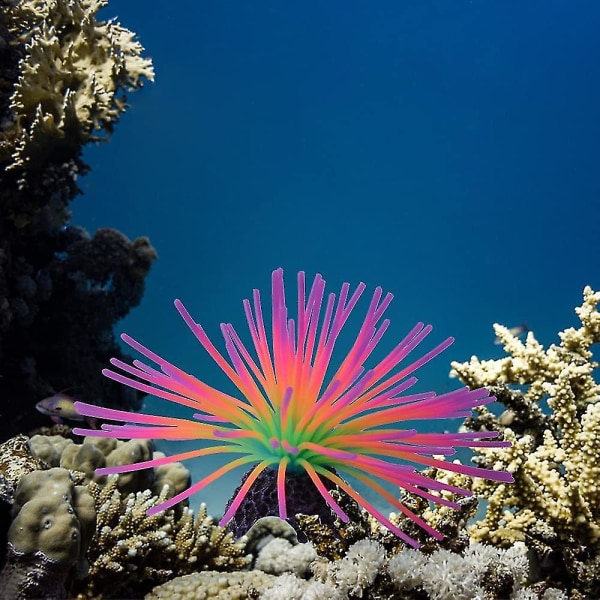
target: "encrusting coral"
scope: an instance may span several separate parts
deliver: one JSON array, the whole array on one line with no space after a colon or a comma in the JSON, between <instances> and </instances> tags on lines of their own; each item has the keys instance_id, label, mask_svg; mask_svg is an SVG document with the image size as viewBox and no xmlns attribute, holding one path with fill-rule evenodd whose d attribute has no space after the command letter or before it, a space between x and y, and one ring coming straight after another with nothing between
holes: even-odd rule
<instances>
[{"instance_id":1,"label":"encrusting coral","mask_svg":"<svg viewBox=\"0 0 600 600\"><path fill-rule=\"evenodd\" d=\"M60 468L54 468L47 470L35 471L21 478L15 494L15 501L13 505L13 520L8 534L9 540L18 552L30 552L41 551L51 559L61 563L74 563L83 558L93 532L96 516L92 499L84 486L76 485L70 472Z\"/></svg>"},{"instance_id":2,"label":"encrusting coral","mask_svg":"<svg viewBox=\"0 0 600 600\"><path fill-rule=\"evenodd\" d=\"M0 444L0 500L11 505L14 501L14 494L19 482L23 476L37 470L43 469L45 465L37 456L32 453L27 436L20 435Z\"/></svg>"},{"instance_id":3,"label":"encrusting coral","mask_svg":"<svg viewBox=\"0 0 600 600\"><path fill-rule=\"evenodd\" d=\"M381 320L394 295L376 288L349 352L335 370L330 364L336 341L367 285L361 283L351 292L350 283L344 283L338 295L325 295L325 281L319 273L308 286L304 271L297 274L297 318L288 318L283 268L272 272L272 336L267 336L259 290L253 290L253 307L249 299L242 302L257 360L251 354L231 324L221 324L229 363L178 299L174 305L195 337L237 388L239 397L228 395L191 376L124 333L122 340L156 365L152 366L137 360L130 365L116 358L110 361L115 370L103 369L106 377L187 408L189 419L114 410L76 401L73 406L81 416L127 422L123 424L104 423L101 432L75 427L74 434L136 439L143 438L209 441L210 445L164 458L97 470L98 474L121 473L214 454L239 455L150 512L157 512L181 502L238 466L253 464L229 503L220 524L234 523L236 534L251 526L243 513L252 515L251 522L276 510L281 518L288 519L288 501L294 512L334 513L345 523L350 519L329 492L335 485L372 514L375 519L405 542L418 548L419 542L398 527L338 474L356 478L436 539L443 537L382 486L386 481L437 503L460 507L436 492L446 491L469 497L471 492L422 475L416 468L416 464L511 483L511 474L497 469L484 469L445 460L460 447L506 447L496 431L421 433L413 423L433 418L444 419L470 415L472 408L494 401L485 388L471 390L465 387L437 396L435 392L407 393L418 380L412 374L452 344L450 337L404 367L399 365L427 338L433 327L418 322L384 359L367 369L368 359L389 326L389 319ZM300 493L291 495L292 482L300 480ZM257 499L250 490L258 490L258 504L264 513L257 512ZM321 307L326 296L324 315L321 320ZM302 507L303 498L309 498L309 505Z\"/></svg>"},{"instance_id":4,"label":"encrusting coral","mask_svg":"<svg viewBox=\"0 0 600 600\"><path fill-rule=\"evenodd\" d=\"M581 322L581 327L567 329L559 333L560 343L544 348L530 330L524 343L512 335L506 327L495 325L495 330L509 356L496 360L480 360L476 357L465 363L452 362L452 368L461 380L469 386L488 386L507 409L499 418L483 407L477 408L478 416L466 420L466 426L473 430L492 428L502 431L504 438L512 442L510 448L477 448L477 464L512 472L516 482L509 486L479 479L473 482L473 492L488 499L487 513L470 530L473 539L506 547L523 540L534 552L537 577L548 577L584 593L590 593L600 585L600 487L600 387L593 376L596 367L591 348L600 341L599 293L586 286L583 295L583 304L575 310ZM550 411L544 413L544 402Z\"/></svg>"},{"instance_id":5,"label":"encrusting coral","mask_svg":"<svg viewBox=\"0 0 600 600\"><path fill-rule=\"evenodd\" d=\"M261 590L265 590L274 583L277 577L255 570L230 573L226 573L211 571L188 574L174 579L154 588L150 593L145 596L145 600L249 600L259 598ZM285 600L293 600L291 596Z\"/></svg>"},{"instance_id":6,"label":"encrusting coral","mask_svg":"<svg viewBox=\"0 0 600 600\"><path fill-rule=\"evenodd\" d=\"M0 589L11 590L12 598L32 598L50 587L60 597L65 597L65 585L68 573L74 566L77 573L84 573L87 568L86 552L94 530L96 516L93 501L85 486L76 485L72 473L59 467L46 470L36 470L22 477L14 493L13 520L8 532L9 549L7 562L0 575Z\"/></svg>"}]
</instances>

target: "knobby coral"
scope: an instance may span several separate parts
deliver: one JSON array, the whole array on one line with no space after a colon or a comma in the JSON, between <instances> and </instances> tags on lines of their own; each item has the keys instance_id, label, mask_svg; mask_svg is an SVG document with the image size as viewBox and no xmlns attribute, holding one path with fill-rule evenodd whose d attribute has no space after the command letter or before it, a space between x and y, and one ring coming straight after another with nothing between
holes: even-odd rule
<instances>
[{"instance_id":1,"label":"knobby coral","mask_svg":"<svg viewBox=\"0 0 600 600\"><path fill-rule=\"evenodd\" d=\"M389 354L369 369L364 365L390 324L389 319L381 320L393 297L377 287L353 345L327 384L325 380L337 338L366 286L361 282L350 296L350 285L344 282L336 304L336 294L329 293L322 318L321 309L325 294L325 280L317 274L307 297L304 272L298 273L298 320L288 317L282 268L272 274L272 330L270 344L266 332L259 291L243 303L252 341L258 358L256 362L231 324L220 325L230 363L215 347L201 326L194 321L179 299L174 302L177 310L203 347L240 391L242 399L230 396L189 375L127 335L122 335L123 341L159 366L160 370L136 359L131 366L115 358L110 363L124 373L106 369L104 375L134 388L192 409L194 420L132 413L77 402L76 407L80 415L129 422L124 425L104 424L100 432L76 428L76 434L131 438L202 439L214 442L210 447L133 464L99 469L100 474L122 473L218 453L241 455L167 501L149 510L150 515L178 503L233 469L249 463L257 463L239 489L220 523L227 524L260 474L269 468L277 471L277 493L280 518L287 519L286 474L305 472L325 501L344 522L349 520L324 483L331 481L407 543L418 547L418 542L401 530L337 474L349 474L368 486L438 540L441 535L384 488L378 480L386 481L440 504L458 508L458 504L442 496L443 491L469 496L471 491L428 478L402 460L508 483L513 477L505 471L468 466L444 460L459 447L506 447L509 443L495 439L498 432L420 433L417 429L400 427L406 422L470 416L472 408L494 401L485 388L470 390L465 387L437 397L435 392L405 394L418 380L412 373L442 352L454 341L451 337L398 371L396 367L430 334L432 327L419 322Z\"/></svg>"}]
</instances>

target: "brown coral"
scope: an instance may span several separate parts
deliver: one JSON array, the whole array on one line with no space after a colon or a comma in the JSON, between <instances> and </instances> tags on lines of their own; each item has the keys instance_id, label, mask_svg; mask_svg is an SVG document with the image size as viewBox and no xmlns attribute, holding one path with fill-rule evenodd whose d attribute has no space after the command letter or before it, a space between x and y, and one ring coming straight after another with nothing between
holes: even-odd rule
<instances>
[{"instance_id":1,"label":"brown coral","mask_svg":"<svg viewBox=\"0 0 600 600\"><path fill-rule=\"evenodd\" d=\"M203 507L194 522L193 513L186 508L179 519L172 509L150 516L145 513L151 507L167 499L169 491L168 484L157 498L150 490L124 496L117 487L117 477L111 476L103 489L93 481L88 486L95 501L98 517L96 532L88 553L90 568L88 577L77 586L80 598L101 596L107 598L140 598L153 587L177 575L199 570L230 570L243 568L249 561L244 552L244 542L234 540L230 532L214 524Z\"/></svg>"}]
</instances>

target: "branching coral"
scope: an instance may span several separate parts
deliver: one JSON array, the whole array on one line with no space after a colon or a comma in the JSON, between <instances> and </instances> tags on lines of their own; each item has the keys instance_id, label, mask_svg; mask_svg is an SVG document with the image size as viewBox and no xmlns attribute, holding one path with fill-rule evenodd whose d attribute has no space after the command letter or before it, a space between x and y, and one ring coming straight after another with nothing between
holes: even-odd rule
<instances>
[{"instance_id":1,"label":"branching coral","mask_svg":"<svg viewBox=\"0 0 600 600\"><path fill-rule=\"evenodd\" d=\"M174 542L177 555L176 562L178 575L200 570L232 570L246 567L251 559L245 553L245 539L236 540L230 531L215 524L213 518L207 514L206 507L203 503L195 519L192 511L184 507L182 515L175 523Z\"/></svg>"},{"instance_id":2,"label":"branching coral","mask_svg":"<svg viewBox=\"0 0 600 600\"><path fill-rule=\"evenodd\" d=\"M428 555L409 549L392 557L387 566L387 571L398 591L423 590L431 600L447 600L448 598L469 600L475 598L519 598L528 572L527 548L521 542L506 550L475 543L462 554L455 553L442 549Z\"/></svg>"},{"instance_id":3,"label":"branching coral","mask_svg":"<svg viewBox=\"0 0 600 600\"><path fill-rule=\"evenodd\" d=\"M582 305L575 309L581 323L580 328L568 328L559 334L561 342L544 349L530 330L524 343L511 335L507 328L495 324L496 332L509 356L496 360L480 360L476 357L465 363L452 362L453 371L468 385L488 385L508 410L497 418L484 408L479 408L477 417L466 422L469 429L498 428L512 445L506 448L477 448L479 465L509 470L516 481L512 486L480 480L473 481L473 491L488 499L487 515L470 530L475 539L507 546L520 539L535 547L542 570L549 568L557 577L565 570L572 584L580 588L598 584L598 569L593 557L600 549L600 387L594 378L595 367L591 347L600 341L599 293L586 286ZM543 413L544 401L549 409L549 415Z\"/></svg>"},{"instance_id":4,"label":"branching coral","mask_svg":"<svg viewBox=\"0 0 600 600\"><path fill-rule=\"evenodd\" d=\"M16 116L15 139L10 141L14 147L11 167L38 167L47 163L49 153L61 153L61 148L77 146L98 138L97 133L103 130L109 133L126 106L124 93L141 86L144 78L152 80L154 76L151 61L141 57L142 47L131 32L114 21L102 21L97 18L98 11L107 4L107 0L23 0L6 9L8 28L24 46L19 78L11 102L11 108Z\"/></svg>"},{"instance_id":5,"label":"branching coral","mask_svg":"<svg viewBox=\"0 0 600 600\"><path fill-rule=\"evenodd\" d=\"M386 561L386 554L382 545L372 540L365 539L357 542L351 546L346 554L342 559L332 562L324 562L313 564L316 580L329 585L340 590L343 594L361 598L364 590L370 587L380 573Z\"/></svg>"},{"instance_id":6,"label":"branching coral","mask_svg":"<svg viewBox=\"0 0 600 600\"><path fill-rule=\"evenodd\" d=\"M128 585L150 585L163 582L172 575L172 571L164 566L164 554L172 544L171 534L173 527L173 517L172 513L149 517L145 513L154 503L156 499L149 490L123 497L117 488L117 478L112 478L103 489L93 482L88 485L97 507L97 518L96 531L88 555L90 566L88 578L89 585L86 592L88 596L100 595L118 597L132 593Z\"/></svg>"},{"instance_id":7,"label":"branching coral","mask_svg":"<svg viewBox=\"0 0 600 600\"><path fill-rule=\"evenodd\" d=\"M244 542L234 540L230 532L215 525L202 506L195 522L190 509L184 509L180 519L172 509L149 517L147 510L168 498L169 490L167 484L159 496L154 496L150 490L124 495L118 490L117 477L112 476L104 488L93 482L88 485L96 505L98 517L95 536L88 552L90 566L88 578L78 587L81 597L123 597L138 598L154 586L178 575L197 570L215 570L238 569L247 565L249 561L244 552Z\"/></svg>"},{"instance_id":8,"label":"branching coral","mask_svg":"<svg viewBox=\"0 0 600 600\"><path fill-rule=\"evenodd\" d=\"M478 539L507 544L516 539L524 540L528 530L541 520L560 535L573 537L586 545L597 545L600 539L600 488L597 483L600 473L600 387L592 377L596 364L592 359L591 345L600 342L600 315L597 310L600 294L586 287L584 291L584 304L576 310L582 327L568 329L560 333L561 342L545 350L530 330L525 343L512 336L505 327L495 326L496 332L510 356L497 360L480 361L474 356L469 363L451 363L454 370L466 384L491 386L516 384L523 387L521 406L541 419L540 403L545 399L551 412L543 421L544 428L531 426L538 420L531 417L524 427L515 427L514 416L494 419L485 408L478 408L479 416L467 424L476 429L480 422L493 423L504 432L504 437L514 443L509 447L477 449L480 463L509 470L515 476L515 484L510 486L478 480L472 484L476 492L490 499L488 514L473 530L473 535ZM512 423L503 427L502 422Z\"/></svg>"}]
</instances>

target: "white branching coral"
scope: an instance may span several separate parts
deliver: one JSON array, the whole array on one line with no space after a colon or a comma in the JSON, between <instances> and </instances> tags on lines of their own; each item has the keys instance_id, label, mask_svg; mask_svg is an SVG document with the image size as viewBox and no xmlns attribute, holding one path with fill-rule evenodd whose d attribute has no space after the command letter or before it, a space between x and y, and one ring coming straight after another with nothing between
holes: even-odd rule
<instances>
[{"instance_id":1,"label":"white branching coral","mask_svg":"<svg viewBox=\"0 0 600 600\"><path fill-rule=\"evenodd\" d=\"M461 553L439 548L430 554L414 549L406 549L390 556L381 544L372 540L364 539L352 545L345 557L331 562L321 556L311 564L312 577L306 579L290 572L280 575L259 596L261 600L344 600L360 598L400 598L427 597L431 600L489 600L494 599L513 600L538 599L539 595L532 589L527 588L529 572L528 549L523 543L518 542L510 548L504 549L474 542ZM548 600L561 598L560 590L552 590L554 595L547 593Z\"/></svg>"},{"instance_id":2,"label":"white branching coral","mask_svg":"<svg viewBox=\"0 0 600 600\"><path fill-rule=\"evenodd\" d=\"M342 559L332 562L325 561L313 563L313 569L316 579L354 597L362 598L364 590L368 589L373 583L386 562L386 552L381 544L373 540L363 539L352 545Z\"/></svg>"},{"instance_id":3,"label":"white branching coral","mask_svg":"<svg viewBox=\"0 0 600 600\"><path fill-rule=\"evenodd\" d=\"M133 33L113 20L103 21L97 18L98 11L107 4L107 0L23 0L5 8L7 25L10 31L23 46L23 56L19 65L20 75L11 100L11 109L16 117L16 137L10 142L13 148L11 168L43 164L48 153L60 151L61 147L81 144L97 139L101 132L110 132L126 106L125 93L141 86L144 79L153 80L154 73L151 61L141 56L143 49Z\"/></svg>"},{"instance_id":4,"label":"white branching coral","mask_svg":"<svg viewBox=\"0 0 600 600\"><path fill-rule=\"evenodd\" d=\"M492 390L509 409L498 420L484 408L477 409L480 415L466 424L472 428L488 427L501 429L512 445L506 448L477 448L478 462L500 470L505 469L514 475L515 483L509 486L479 479L474 482L474 492L489 499L487 515L471 529L474 539L507 546L516 540L524 540L534 527L543 527L563 539L572 538L587 546L597 547L600 542L600 387L593 376L597 363L593 361L591 346L600 341L600 315L598 311L600 293L585 287L583 305L575 309L582 325L578 328L569 328L559 333L560 344L544 349L530 330L524 343L512 336L507 328L495 324L495 330L509 356L496 360L480 360L476 357L465 363L452 362L453 372L470 387L492 386ZM544 400L550 410L549 416L542 410Z\"/></svg>"},{"instance_id":5,"label":"white branching coral","mask_svg":"<svg viewBox=\"0 0 600 600\"><path fill-rule=\"evenodd\" d=\"M260 595L260 600L345 600L349 597L340 590L335 588L328 584L312 580L307 582L290 573L285 573L278 577L272 586L265 590Z\"/></svg>"},{"instance_id":6,"label":"white branching coral","mask_svg":"<svg viewBox=\"0 0 600 600\"><path fill-rule=\"evenodd\" d=\"M392 557L387 566L387 571L398 590L408 591L418 589L425 591L432 600L445 600L449 598L456 600L469 600L490 597L490 588L498 586L498 580L503 581L505 588L503 598L515 598L527 575L528 563L525 545L519 543L507 550L476 543L470 546L463 555L440 549L429 555L410 549L405 550Z\"/></svg>"},{"instance_id":7,"label":"white branching coral","mask_svg":"<svg viewBox=\"0 0 600 600\"><path fill-rule=\"evenodd\" d=\"M313 546L309 543L292 545L288 540L282 538L274 538L260 551L255 564L256 568L267 573L279 575L288 572L303 577L309 572L310 564L317 559L317 553Z\"/></svg>"}]
</instances>

